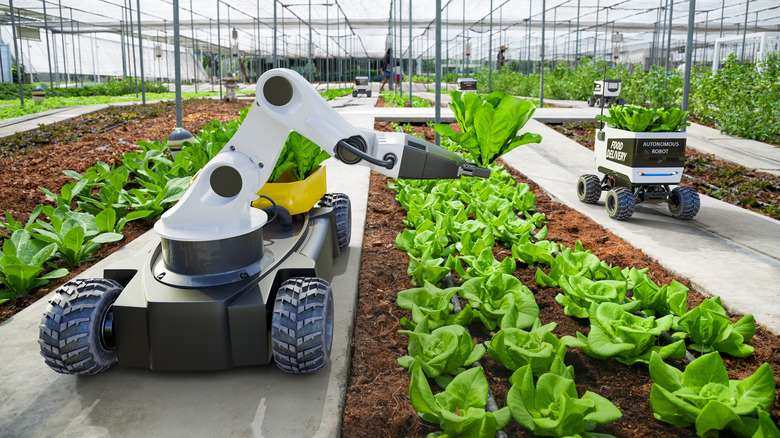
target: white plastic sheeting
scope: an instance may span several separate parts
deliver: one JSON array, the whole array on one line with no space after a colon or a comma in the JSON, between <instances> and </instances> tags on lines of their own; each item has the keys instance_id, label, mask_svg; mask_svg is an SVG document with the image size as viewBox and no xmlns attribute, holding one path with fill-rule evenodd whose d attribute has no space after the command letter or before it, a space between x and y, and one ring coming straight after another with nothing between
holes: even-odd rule
<instances>
[{"instance_id":1,"label":"white plastic sheeting","mask_svg":"<svg viewBox=\"0 0 780 438\"><path fill-rule=\"evenodd\" d=\"M545 59L567 61L580 57L600 57L616 61L643 62L661 47L670 47L672 60L681 61L685 45L690 0L547 0L545 12L540 1L526 0L442 0L442 54L454 60L463 59L465 46L471 47L471 62L493 60L499 45L508 45L507 58L511 60L539 60L542 35L542 13L545 20ZM319 0L315 1L287 0L276 2L276 35L274 31L274 2L265 0L180 0L181 39L185 56L199 55L221 46L224 56L235 46L246 56L271 58L275 39L279 58L329 57L375 59L382 57L389 43L402 48L395 55L409 56L409 11L411 7L412 58L433 58L434 52L435 0ZM64 31L66 48L72 31L81 34L81 50L74 54L66 50L57 63L77 66L82 73L122 74L121 49L118 35L122 23L127 37L130 19L137 32L137 0L46 0L48 23L43 25L43 0L14 0L18 16L25 26L46 27L59 45ZM694 62L712 61L712 47L719 36L735 36L743 33L780 31L780 2L774 0L697 0L696 5L694 46L697 50ZM140 5L146 74L157 77L154 68L161 61L152 59L155 41L172 42L173 0L141 0ZM36 71L48 71L48 58L41 42L21 40L30 45L23 58ZM10 27L5 25L2 36L7 44L10 40ZM8 10L9 0L0 0L0 14ZM182 73L187 79L187 65L192 61L182 59ZM95 68L91 53L92 41L95 48ZM6 13L1 22L10 22ZM60 15L65 20L60 30Z\"/></svg>"}]
</instances>

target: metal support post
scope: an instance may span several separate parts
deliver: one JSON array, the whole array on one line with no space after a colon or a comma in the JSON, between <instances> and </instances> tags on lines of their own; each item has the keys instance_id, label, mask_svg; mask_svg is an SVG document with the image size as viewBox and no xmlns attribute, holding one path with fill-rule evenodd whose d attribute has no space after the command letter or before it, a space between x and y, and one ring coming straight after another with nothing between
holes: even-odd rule
<instances>
[{"instance_id":1,"label":"metal support post","mask_svg":"<svg viewBox=\"0 0 780 438\"><path fill-rule=\"evenodd\" d=\"M539 107L543 109L544 95L544 77L545 45L546 9L546 0L542 0L542 10L541 45L540 52L541 50L540 58L541 56L540 81L540 94Z\"/></svg>"},{"instance_id":2,"label":"metal support post","mask_svg":"<svg viewBox=\"0 0 780 438\"><path fill-rule=\"evenodd\" d=\"M181 76L180 45L179 11L179 4L178 0L173 0L173 16L174 60L174 66L176 105L176 128L182 128L182 114L181 91Z\"/></svg>"},{"instance_id":3,"label":"metal support post","mask_svg":"<svg viewBox=\"0 0 780 438\"><path fill-rule=\"evenodd\" d=\"M690 86L690 81L692 66L693 31L695 18L695 0L690 0L689 8L688 25L685 59L685 66L682 103L681 108L684 112L688 110L688 106Z\"/></svg>"},{"instance_id":4,"label":"metal support post","mask_svg":"<svg viewBox=\"0 0 780 438\"><path fill-rule=\"evenodd\" d=\"M141 0L136 0L137 4L136 12L137 12L138 39L139 43L139 54L140 64L141 80L142 100L142 104L144 107L146 103L145 94L145 78L143 56L143 47L141 31L140 1Z\"/></svg>"},{"instance_id":5,"label":"metal support post","mask_svg":"<svg viewBox=\"0 0 780 438\"><path fill-rule=\"evenodd\" d=\"M441 0L436 0L436 13L435 36L436 41L435 48L435 118L435 123L441 123ZM440 145L441 141L440 135L436 132L435 139L435 144Z\"/></svg>"},{"instance_id":6,"label":"metal support post","mask_svg":"<svg viewBox=\"0 0 780 438\"><path fill-rule=\"evenodd\" d=\"M21 61L19 57L19 53L17 41L15 18L14 6L13 5L13 0L9 0L9 6L11 18L12 34L13 43L14 47L15 57L17 68L17 78L20 102L21 108L24 108L24 96L22 82L22 66Z\"/></svg>"}]
</instances>

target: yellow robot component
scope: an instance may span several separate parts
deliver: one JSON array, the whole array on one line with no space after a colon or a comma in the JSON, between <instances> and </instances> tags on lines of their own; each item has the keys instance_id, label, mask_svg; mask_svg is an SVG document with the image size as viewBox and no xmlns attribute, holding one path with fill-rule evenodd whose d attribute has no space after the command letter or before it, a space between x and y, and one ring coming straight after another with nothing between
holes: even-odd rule
<instances>
[{"instance_id":1,"label":"yellow robot component","mask_svg":"<svg viewBox=\"0 0 780 438\"><path fill-rule=\"evenodd\" d=\"M256 194L267 196L272 199L278 205L287 209L291 215L307 212L326 194L326 174L324 166L319 166L309 177L301 181L294 181L294 178L288 173L284 173L275 183L266 183ZM261 209L272 205L266 198L260 198L252 202L252 206Z\"/></svg>"}]
</instances>

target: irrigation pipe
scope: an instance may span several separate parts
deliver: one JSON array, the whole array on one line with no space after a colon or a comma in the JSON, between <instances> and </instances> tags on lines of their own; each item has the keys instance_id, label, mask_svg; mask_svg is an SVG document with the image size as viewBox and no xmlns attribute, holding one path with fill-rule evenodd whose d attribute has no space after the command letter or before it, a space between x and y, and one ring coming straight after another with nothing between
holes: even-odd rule
<instances>
[{"instance_id":1,"label":"irrigation pipe","mask_svg":"<svg viewBox=\"0 0 780 438\"><path fill-rule=\"evenodd\" d=\"M498 411L498 407L492 394L488 386L488 393L486 403L486 411L490 412L494 412ZM453 305L453 309L456 314L462 311L458 298L460 298L456 292L451 298L451 302ZM454 282L450 273L444 279L447 288L454 287ZM495 435L496 438L507 438L506 433L502 430L498 430ZM480 361L477 361L472 364L472 368L477 367L483 367ZM464 327L468 335L472 336L468 328Z\"/></svg>"}]
</instances>

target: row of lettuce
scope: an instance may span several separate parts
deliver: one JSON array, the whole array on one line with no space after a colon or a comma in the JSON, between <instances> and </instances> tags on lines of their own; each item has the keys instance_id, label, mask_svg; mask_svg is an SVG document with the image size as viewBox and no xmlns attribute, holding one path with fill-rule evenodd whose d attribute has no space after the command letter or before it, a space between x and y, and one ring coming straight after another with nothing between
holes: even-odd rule
<instances>
[{"instance_id":1,"label":"row of lettuce","mask_svg":"<svg viewBox=\"0 0 780 438\"><path fill-rule=\"evenodd\" d=\"M63 172L74 181L65 184L57 193L43 187L39 187L55 205L37 205L25 221L17 221L9 212L5 211L5 221L0 220L0 236L2 240L2 253L0 257L0 303L10 300L46 285L52 280L67 275L70 269L93 256L102 244L119 241L123 238L122 231L129 221L143 220L150 224L177 201L198 171L227 144L246 116L248 109L240 110L239 119L224 123L214 121L202 128L191 144L186 143L179 154L172 158L166 142L139 142L140 151L125 153L113 167L100 161L82 174L68 169ZM286 172L298 179L304 179L329 155L298 133L292 132L288 138L270 178L271 183ZM350 93L340 90L330 90L328 97Z\"/></svg>"},{"instance_id":2,"label":"row of lettuce","mask_svg":"<svg viewBox=\"0 0 780 438\"><path fill-rule=\"evenodd\" d=\"M410 401L422 419L443 429L434 436L491 437L513 420L537 436L608 436L591 432L598 426L622 417L618 407L592 391L578 397L572 366L563 363L567 347L577 348L597 359L613 358L625 364L648 363L653 385L649 403L657 419L682 427L694 426L699 436L709 436L724 428L744 437L778 436L778 432L767 411L775 399L774 375L767 363L743 381L729 381L720 353L744 358L754 350L747 343L755 333L755 322L750 314L733 324L716 296L687 311L687 288L676 281L660 287L648 277L647 269L611 267L578 243L572 249L546 239L545 215L535 211L535 197L526 184L519 184L499 166L488 164L514 146L536 140L533 134L488 137L488 143L470 143L468 136L488 135L480 119L489 118L492 126L501 125L497 116L512 107L524 119L534 108L496 93L479 102L456 94L452 105L464 133L449 147L463 151L477 164L491 166L491 177L485 181L471 178L452 181L394 181L390 187L398 191L397 200L407 211L406 228L396 239L397 246L409 254L408 272L415 287L398 293L397 304L411 312L411 319L400 320L409 336L408 354L397 361L411 372ZM553 333L556 323L542 324L534 294L513 275L518 263L537 267L536 281L541 287L561 289L556 299L568 316L590 320L590 334L559 337ZM486 356L513 371L505 407L492 412L487 410L488 383L478 362ZM478 323L496 334L482 345L474 343L465 327ZM686 357L687 349L703 353L682 371L665 363L663 359ZM512 256L498 261L493 254L497 243L511 250ZM442 281L451 280L455 272L463 284L440 288ZM467 304L456 314L453 298L456 294ZM454 135L439 126L440 133ZM431 379L440 390L432 388Z\"/></svg>"},{"instance_id":3,"label":"row of lettuce","mask_svg":"<svg viewBox=\"0 0 780 438\"><path fill-rule=\"evenodd\" d=\"M780 101L774 97L780 94L780 57L774 56L759 64L739 63L735 57L729 58L715 74L709 69L696 69L691 76L689 106L692 115L706 123L712 123L724 133L761 141L780 142ZM593 95L593 81L604 79L621 79L621 95L628 104L658 108L680 107L683 95L683 71L668 71L658 66L652 66L647 72L642 69L631 70L624 64L616 65L602 61L583 60L576 69L562 64L545 73L544 97L549 99L584 100ZM493 72L492 89L518 96L538 97L540 90L540 74L527 75L505 69L501 73ZM481 69L475 73L479 92L486 93L488 89L488 69Z\"/></svg>"}]
</instances>

